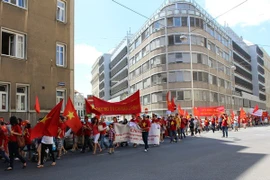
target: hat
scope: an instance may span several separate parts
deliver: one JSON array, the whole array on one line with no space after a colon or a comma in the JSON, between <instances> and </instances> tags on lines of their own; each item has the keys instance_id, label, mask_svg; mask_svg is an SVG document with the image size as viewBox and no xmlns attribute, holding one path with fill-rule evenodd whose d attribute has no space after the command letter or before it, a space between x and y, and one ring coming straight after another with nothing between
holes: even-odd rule
<instances>
[{"instance_id":1,"label":"hat","mask_svg":"<svg viewBox=\"0 0 270 180\"><path fill-rule=\"evenodd\" d=\"M159 119L161 119L161 116L156 117Z\"/></svg>"}]
</instances>

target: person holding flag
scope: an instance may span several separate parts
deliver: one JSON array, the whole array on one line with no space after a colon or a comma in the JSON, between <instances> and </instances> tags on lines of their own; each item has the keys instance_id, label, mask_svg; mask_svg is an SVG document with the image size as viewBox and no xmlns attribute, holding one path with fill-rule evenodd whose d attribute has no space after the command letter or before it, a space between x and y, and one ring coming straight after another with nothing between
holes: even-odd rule
<instances>
[{"instance_id":1,"label":"person holding flag","mask_svg":"<svg viewBox=\"0 0 270 180\"><path fill-rule=\"evenodd\" d=\"M0 117L0 153L1 157L3 157L4 158L6 163L10 163L10 161L6 151L7 151L8 137L8 132L7 128L4 123L4 118Z\"/></svg>"}]
</instances>

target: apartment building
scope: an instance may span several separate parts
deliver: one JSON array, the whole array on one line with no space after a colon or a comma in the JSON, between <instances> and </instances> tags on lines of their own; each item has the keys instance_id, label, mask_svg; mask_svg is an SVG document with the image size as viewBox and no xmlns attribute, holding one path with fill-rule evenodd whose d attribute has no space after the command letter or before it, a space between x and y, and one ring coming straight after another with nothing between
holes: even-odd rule
<instances>
[{"instance_id":1,"label":"apartment building","mask_svg":"<svg viewBox=\"0 0 270 180\"><path fill-rule=\"evenodd\" d=\"M92 67L91 75L92 75L91 83L92 87L92 94L97 97L99 96L99 62L100 61L96 60Z\"/></svg>"},{"instance_id":2,"label":"apartment building","mask_svg":"<svg viewBox=\"0 0 270 180\"><path fill-rule=\"evenodd\" d=\"M102 56L97 59L99 67L98 75L99 79L99 85L98 83L99 91L99 95L98 97L105 100L109 100L110 98L110 76L109 72L110 72L109 66L110 64L111 54L103 54ZM93 85L92 83L92 87L93 89Z\"/></svg>"},{"instance_id":3,"label":"apartment building","mask_svg":"<svg viewBox=\"0 0 270 180\"><path fill-rule=\"evenodd\" d=\"M129 50L130 94L139 89L141 90L141 98L143 109L147 107L150 112L154 112L160 114L165 114L167 108L166 101L166 95L167 91L171 91L172 97L176 97L176 102L191 113L194 106L223 106L227 109L233 109L238 110L242 105L243 100L235 91L233 72L234 68L232 53L232 40L228 35L224 27L220 25L203 9L194 1L187 2L171 0L164 3L135 35L131 40Z\"/></svg>"},{"instance_id":4,"label":"apartment building","mask_svg":"<svg viewBox=\"0 0 270 180\"><path fill-rule=\"evenodd\" d=\"M38 96L41 109L41 113L40 117L44 115L58 103L62 99L64 100L63 109L69 96L73 99L74 93L74 0L60 0L40 1L38 2L30 0L0 0L0 12L1 42L0 46L1 50L0 61L0 115L7 119L13 114L23 119L28 119L35 124L36 120L36 114L34 110L35 100L35 96Z\"/></svg>"},{"instance_id":5,"label":"apartment building","mask_svg":"<svg viewBox=\"0 0 270 180\"><path fill-rule=\"evenodd\" d=\"M113 101L119 101L127 97L127 96L129 92L129 88L128 69L128 50L129 38L130 37L126 36L115 49L112 53L110 65L110 100Z\"/></svg>"},{"instance_id":6,"label":"apartment building","mask_svg":"<svg viewBox=\"0 0 270 180\"><path fill-rule=\"evenodd\" d=\"M264 68L265 72L264 77L266 79L270 79L270 57L264 49L262 49L264 56ZM270 111L270 81L265 81L265 88L261 89L265 91L266 97L266 108L269 113Z\"/></svg>"},{"instance_id":7,"label":"apartment building","mask_svg":"<svg viewBox=\"0 0 270 180\"><path fill-rule=\"evenodd\" d=\"M84 118L85 114L85 98L83 94L75 90L74 97L74 108L76 109L78 117L80 118Z\"/></svg>"}]
</instances>

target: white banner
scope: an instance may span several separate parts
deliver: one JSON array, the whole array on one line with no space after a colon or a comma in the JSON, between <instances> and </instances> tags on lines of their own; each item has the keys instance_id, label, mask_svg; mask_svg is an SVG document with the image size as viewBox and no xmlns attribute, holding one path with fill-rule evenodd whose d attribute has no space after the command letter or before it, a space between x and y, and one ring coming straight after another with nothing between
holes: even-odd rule
<instances>
[{"instance_id":1,"label":"white banner","mask_svg":"<svg viewBox=\"0 0 270 180\"><path fill-rule=\"evenodd\" d=\"M263 113L263 110L260 109L256 111L253 113L254 108L250 108L249 113L255 116L257 116L261 117Z\"/></svg>"},{"instance_id":2,"label":"white banner","mask_svg":"<svg viewBox=\"0 0 270 180\"><path fill-rule=\"evenodd\" d=\"M129 123L128 125L116 124L118 123L114 124L114 127L116 134L115 142L127 142L139 144L144 144L142 138L142 132L138 125L134 123ZM149 133L148 140L148 144L157 144L158 146L160 139L160 125L153 123L151 126Z\"/></svg>"}]
</instances>

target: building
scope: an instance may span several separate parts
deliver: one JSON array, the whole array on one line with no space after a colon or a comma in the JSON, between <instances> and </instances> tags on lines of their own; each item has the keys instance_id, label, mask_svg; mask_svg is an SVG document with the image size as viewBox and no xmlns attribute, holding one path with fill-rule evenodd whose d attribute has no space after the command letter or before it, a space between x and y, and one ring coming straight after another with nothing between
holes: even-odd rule
<instances>
[{"instance_id":1,"label":"building","mask_svg":"<svg viewBox=\"0 0 270 180\"><path fill-rule=\"evenodd\" d=\"M267 79L265 80L270 79L270 57L264 49L262 49L264 56L264 69L265 73L264 74L264 78ZM265 81L265 88L261 90L265 90L266 98L266 109L269 113L270 111L270 81Z\"/></svg>"},{"instance_id":2,"label":"building","mask_svg":"<svg viewBox=\"0 0 270 180\"><path fill-rule=\"evenodd\" d=\"M92 94L97 97L99 97L99 62L100 61L96 60L92 67L92 72L91 70L92 77L91 81L92 89Z\"/></svg>"},{"instance_id":3,"label":"building","mask_svg":"<svg viewBox=\"0 0 270 180\"><path fill-rule=\"evenodd\" d=\"M110 65L110 100L113 101L119 101L126 98L129 92L129 88L128 69L128 52L129 36L126 36L115 49L112 53Z\"/></svg>"},{"instance_id":4,"label":"building","mask_svg":"<svg viewBox=\"0 0 270 180\"><path fill-rule=\"evenodd\" d=\"M166 100L166 95L167 91L171 91L172 97L176 97L176 103L181 105L182 108L192 112L192 107L197 106L224 106L227 110L232 109L238 110L241 106L242 98L235 93L233 70L234 70L232 52L232 39L226 32L225 28L217 23L213 18L194 1L185 2L183 1L166 1L162 5L135 35L131 40L129 50L129 62L130 94L141 89L141 98L143 109L147 107L150 112L154 112L160 114L165 114L167 109Z\"/></svg>"},{"instance_id":5,"label":"building","mask_svg":"<svg viewBox=\"0 0 270 180\"><path fill-rule=\"evenodd\" d=\"M74 93L74 1L70 0L62 0L38 1L40 2L23 0L19 1L9 0L1 0L0 5L1 48L0 65L0 115L6 119L12 115L15 115L24 119L28 119L35 123L37 118L34 108L35 102L35 97L38 96L41 109L40 117L44 116L51 109L62 99L64 99L62 111L69 96L73 99Z\"/></svg>"},{"instance_id":6,"label":"building","mask_svg":"<svg viewBox=\"0 0 270 180\"><path fill-rule=\"evenodd\" d=\"M259 47L255 45L247 45L243 40L243 38L238 36L233 30L226 26L226 30L228 34L232 39L232 45L233 61L235 68L234 74L235 88L236 93L242 97L240 104L244 107L245 110L252 108L257 104L261 109L266 109L265 99L261 97L266 94L260 94L264 92L259 93L259 86L262 91L264 85L264 75L261 75L262 71L264 65L262 52L259 53L262 55L257 55L257 51L261 51Z\"/></svg>"},{"instance_id":7,"label":"building","mask_svg":"<svg viewBox=\"0 0 270 180\"><path fill-rule=\"evenodd\" d=\"M105 100L109 100L110 98L110 76L109 71L110 73L109 66L110 62L111 54L103 54L102 56L98 58L99 70L98 74L99 78L99 95L98 97Z\"/></svg>"},{"instance_id":8,"label":"building","mask_svg":"<svg viewBox=\"0 0 270 180\"><path fill-rule=\"evenodd\" d=\"M77 113L77 114L79 117L80 118L84 118L85 114L85 99L83 94L78 92L79 91L75 91L74 100L74 108L76 109Z\"/></svg>"}]
</instances>

